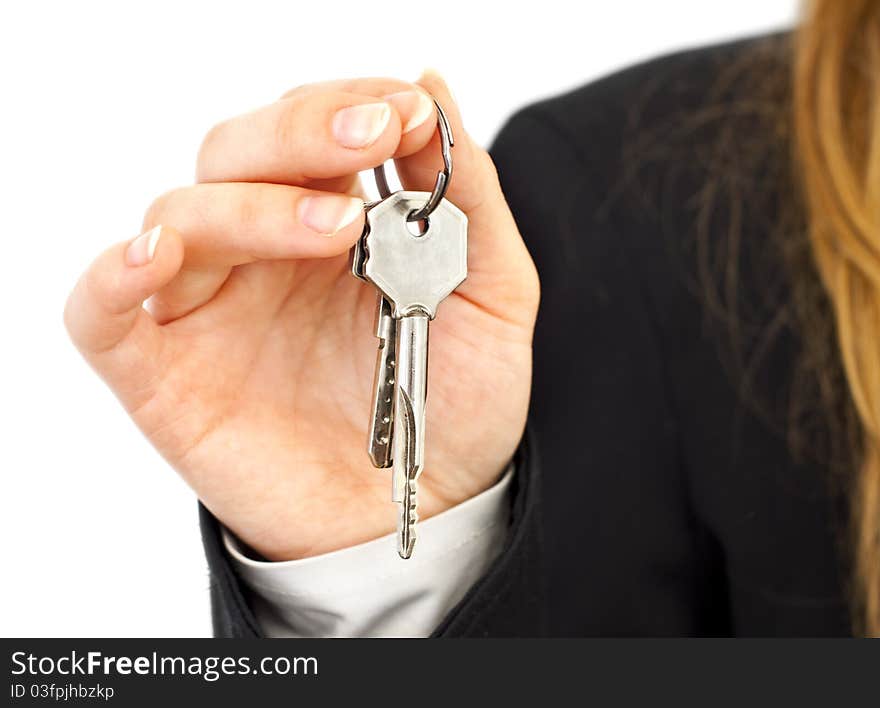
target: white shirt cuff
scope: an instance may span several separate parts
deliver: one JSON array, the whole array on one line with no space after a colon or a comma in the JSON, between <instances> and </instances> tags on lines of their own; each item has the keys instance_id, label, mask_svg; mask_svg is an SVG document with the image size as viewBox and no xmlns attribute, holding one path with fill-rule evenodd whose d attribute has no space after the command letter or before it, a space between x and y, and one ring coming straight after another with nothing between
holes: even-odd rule
<instances>
[{"instance_id":1,"label":"white shirt cuff","mask_svg":"<svg viewBox=\"0 0 880 708\"><path fill-rule=\"evenodd\" d=\"M482 493L419 524L418 544L410 560L399 559L395 534L322 555L286 562L257 561L247 556L238 540L224 528L222 538L237 573L252 594L252 607L264 633L271 637L427 637L488 569L504 546L509 522L509 490L513 472L512 464L498 483Z\"/></svg>"}]
</instances>

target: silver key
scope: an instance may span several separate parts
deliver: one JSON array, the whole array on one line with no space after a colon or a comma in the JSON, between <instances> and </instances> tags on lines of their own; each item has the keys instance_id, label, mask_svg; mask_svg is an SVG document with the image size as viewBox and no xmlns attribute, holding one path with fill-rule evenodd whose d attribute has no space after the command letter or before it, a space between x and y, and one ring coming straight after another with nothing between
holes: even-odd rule
<instances>
[{"instance_id":1,"label":"silver key","mask_svg":"<svg viewBox=\"0 0 880 708\"><path fill-rule=\"evenodd\" d=\"M415 542L416 508L416 483L424 465L425 420L428 344L428 323L435 315L439 305L467 276L467 219L463 212L445 199L441 201L427 219L425 231L420 235L411 233L407 217L425 204L428 193L396 192L370 208L362 246L364 251L360 266L363 277L377 288L389 305L396 327L392 423L392 500L401 504L398 522L398 551L402 558L410 557ZM379 405L374 411L374 420L380 409Z\"/></svg>"},{"instance_id":2,"label":"silver key","mask_svg":"<svg viewBox=\"0 0 880 708\"><path fill-rule=\"evenodd\" d=\"M379 341L374 378L374 386L369 436L368 451L373 465L378 468L386 468L392 465L393 402L395 385L395 376L397 324L392 315L391 305L381 294L377 292L377 307L375 327L375 333Z\"/></svg>"},{"instance_id":3,"label":"silver key","mask_svg":"<svg viewBox=\"0 0 880 708\"><path fill-rule=\"evenodd\" d=\"M376 468L385 468L391 466L393 409L396 327L396 321L393 317L390 303L379 293L377 293L377 308L374 325L375 335L379 340L374 376L372 406L367 447L370 458ZM362 234L352 249L352 258L351 269L354 276L365 282L364 267L367 253L365 243L370 224L367 220ZM375 202L366 206L367 212L379 202Z\"/></svg>"}]
</instances>

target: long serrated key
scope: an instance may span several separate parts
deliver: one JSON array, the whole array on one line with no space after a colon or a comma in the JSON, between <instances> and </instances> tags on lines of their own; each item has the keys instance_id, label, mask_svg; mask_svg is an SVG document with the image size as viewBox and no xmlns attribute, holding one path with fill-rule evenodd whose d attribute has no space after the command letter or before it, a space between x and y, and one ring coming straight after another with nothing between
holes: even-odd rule
<instances>
[{"instance_id":1,"label":"long serrated key","mask_svg":"<svg viewBox=\"0 0 880 708\"><path fill-rule=\"evenodd\" d=\"M400 504L398 523L398 553L404 558L409 558L415 545L417 514L417 480L424 466L425 417L427 385L428 343L429 318L423 311L415 311L398 321L396 347L398 366L395 393L393 443L392 500Z\"/></svg>"},{"instance_id":2,"label":"long serrated key","mask_svg":"<svg viewBox=\"0 0 880 708\"><path fill-rule=\"evenodd\" d=\"M398 552L404 559L411 556L416 537L416 482L424 467L428 340L428 322L435 317L439 305L467 276L467 219L463 212L444 198L425 221L421 232L408 221L409 216L424 205L429 195L423 192L396 192L372 206L367 213L367 225L363 242L362 276L377 288L390 305L396 328L394 401L392 419L392 500L401 504L398 526Z\"/></svg>"}]
</instances>

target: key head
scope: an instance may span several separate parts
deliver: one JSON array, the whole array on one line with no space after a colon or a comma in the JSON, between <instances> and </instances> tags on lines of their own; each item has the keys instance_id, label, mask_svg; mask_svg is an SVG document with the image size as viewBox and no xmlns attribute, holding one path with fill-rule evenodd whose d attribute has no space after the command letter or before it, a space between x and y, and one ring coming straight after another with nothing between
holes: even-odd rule
<instances>
[{"instance_id":1,"label":"key head","mask_svg":"<svg viewBox=\"0 0 880 708\"><path fill-rule=\"evenodd\" d=\"M363 270L364 263L366 259L366 251L365 240L369 230L369 224L365 221L364 228L359 238L350 251L350 262L352 274L361 281L366 281ZM366 212L374 205L370 204L365 206Z\"/></svg>"},{"instance_id":2,"label":"key head","mask_svg":"<svg viewBox=\"0 0 880 708\"><path fill-rule=\"evenodd\" d=\"M433 319L439 304L463 282L467 275L467 216L448 200L442 200L427 221L427 228L422 235L414 235L408 226L407 217L411 212L422 207L429 195L423 192L400 191L393 194L371 208L367 213L368 234L365 240L367 255L362 267L365 278L381 291L393 306L393 314L397 319L420 310Z\"/></svg>"},{"instance_id":3,"label":"key head","mask_svg":"<svg viewBox=\"0 0 880 708\"><path fill-rule=\"evenodd\" d=\"M365 258L364 235L362 235L357 241L350 251L350 259L351 271L354 276L355 277L361 280L365 280L363 269Z\"/></svg>"}]
</instances>

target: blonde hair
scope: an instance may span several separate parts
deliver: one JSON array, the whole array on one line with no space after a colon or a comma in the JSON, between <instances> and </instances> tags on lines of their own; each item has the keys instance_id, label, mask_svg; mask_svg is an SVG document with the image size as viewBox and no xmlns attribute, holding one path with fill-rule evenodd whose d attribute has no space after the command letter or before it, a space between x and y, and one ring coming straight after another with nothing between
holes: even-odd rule
<instances>
[{"instance_id":1,"label":"blonde hair","mask_svg":"<svg viewBox=\"0 0 880 708\"><path fill-rule=\"evenodd\" d=\"M876 0L810 0L795 38L793 101L795 162L803 193L813 259L834 313L836 335L850 395L858 415L862 434L860 468L851 494L855 607L859 633L880 637L880 3Z\"/></svg>"}]
</instances>

